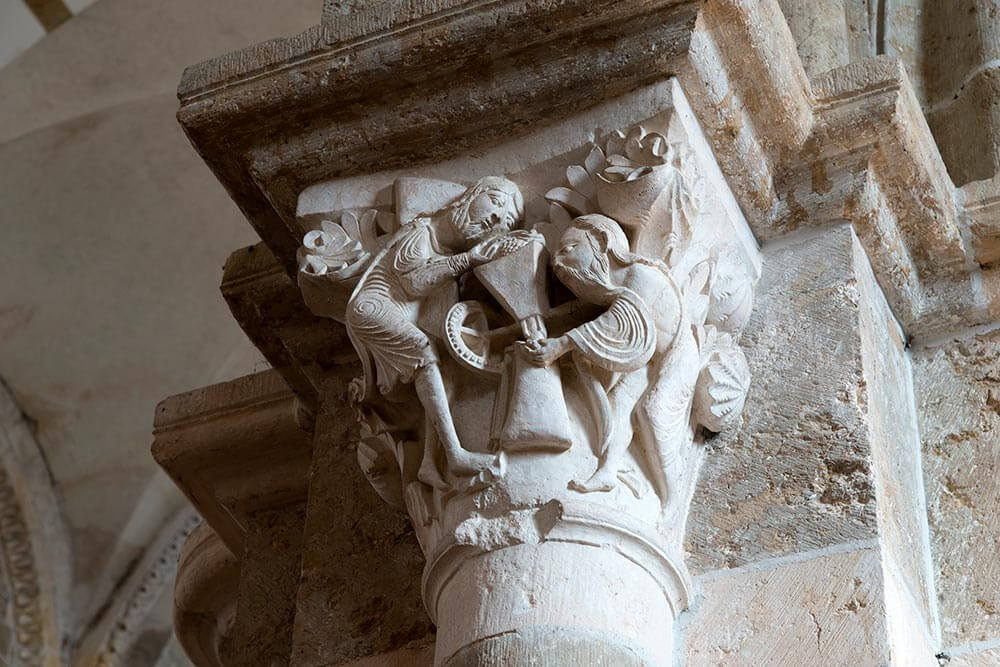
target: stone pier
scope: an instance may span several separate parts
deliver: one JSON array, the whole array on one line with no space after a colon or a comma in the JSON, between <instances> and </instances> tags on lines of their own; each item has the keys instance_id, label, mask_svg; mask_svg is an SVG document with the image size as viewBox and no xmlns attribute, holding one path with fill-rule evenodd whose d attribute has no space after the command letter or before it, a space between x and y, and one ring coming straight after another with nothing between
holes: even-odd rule
<instances>
[{"instance_id":1,"label":"stone pier","mask_svg":"<svg viewBox=\"0 0 1000 667\"><path fill-rule=\"evenodd\" d=\"M193 145L260 235L261 243L235 251L226 263L221 290L236 320L273 367L265 372L166 399L157 410L153 454L206 520L188 539L177 574L175 628L197 667L241 665L635 666L800 664L987 665L1000 643L993 612L997 586L983 572L1000 525L989 516L992 408L1000 394L995 329L1000 313L1000 193L994 180L961 180L950 141L901 61L884 53L902 29L879 3L748 0L327 2L317 27L190 67L181 79L179 119Z\"/></svg>"}]
</instances>

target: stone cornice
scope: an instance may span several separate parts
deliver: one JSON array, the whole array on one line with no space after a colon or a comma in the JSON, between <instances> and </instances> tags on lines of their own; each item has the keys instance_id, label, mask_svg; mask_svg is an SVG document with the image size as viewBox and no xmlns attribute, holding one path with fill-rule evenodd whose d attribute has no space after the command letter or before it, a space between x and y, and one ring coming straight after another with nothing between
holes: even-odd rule
<instances>
[{"instance_id":1,"label":"stone cornice","mask_svg":"<svg viewBox=\"0 0 1000 667\"><path fill-rule=\"evenodd\" d=\"M311 427L304 429L297 399L276 371L271 370L168 398L157 407L154 429L153 456L235 555L242 555L246 513L258 507L295 501L305 497L312 444Z\"/></svg>"},{"instance_id":2,"label":"stone cornice","mask_svg":"<svg viewBox=\"0 0 1000 667\"><path fill-rule=\"evenodd\" d=\"M342 327L331 320L318 317L310 312L303 302L298 288L265 245L261 244L235 251L227 261L224 270L221 291L234 317L248 337L280 374L308 411L315 412L319 403L318 390L329 366L354 361L355 355Z\"/></svg>"},{"instance_id":3,"label":"stone cornice","mask_svg":"<svg viewBox=\"0 0 1000 667\"><path fill-rule=\"evenodd\" d=\"M953 329L983 323L996 315L978 262L952 184L901 63L885 56L856 62L808 80L797 58L779 57L796 52L793 41L775 1L723 0L706 3L693 37L689 66L680 75L698 116L754 232L761 240L775 239L806 227L813 228L848 221L854 224L894 312L909 337L931 337ZM763 44L761 33L772 38Z\"/></svg>"},{"instance_id":4,"label":"stone cornice","mask_svg":"<svg viewBox=\"0 0 1000 667\"><path fill-rule=\"evenodd\" d=\"M296 197L307 185L337 177L443 159L518 133L531 124L549 122L652 81L677 74L753 233L765 241L804 229L849 221L854 225L895 314L909 338L925 338L995 319L1000 302L988 289L997 277L980 266L991 261L994 234L982 207L966 214L954 189L901 64L887 57L861 61L809 79L800 64L792 37L775 0L711 0L707 2L553 3L497 2L439 3L426 15L393 14L386 24L359 19L346 28L329 23L290 41L267 43L188 70L182 85L179 118L189 136L287 272L294 269ZM234 312L243 323L254 308L266 312L289 287L271 274L223 287L232 306L236 292L244 294ZM311 346L294 351L250 334L308 404L316 384L295 360ZM266 282L274 288L245 296Z\"/></svg>"},{"instance_id":5,"label":"stone cornice","mask_svg":"<svg viewBox=\"0 0 1000 667\"><path fill-rule=\"evenodd\" d=\"M297 57L231 78L225 84L192 96L191 72L181 87L180 121L191 140L276 256L293 272L297 240L287 227L294 221L296 196L307 185L338 176L381 170L421 160L438 159L520 133L530 124L553 120L669 75L686 51L698 3L666 0L621 3L581 1L541 3L520 1L476 3L438 18L366 37L358 42L335 45L303 59ZM530 82L521 74L527 67L533 72Z\"/></svg>"}]
</instances>

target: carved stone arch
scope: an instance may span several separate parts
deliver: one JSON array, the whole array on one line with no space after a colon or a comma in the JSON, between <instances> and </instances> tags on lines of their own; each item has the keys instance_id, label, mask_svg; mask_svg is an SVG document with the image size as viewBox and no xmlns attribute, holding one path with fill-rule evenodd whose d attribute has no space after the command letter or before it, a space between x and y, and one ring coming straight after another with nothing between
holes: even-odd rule
<instances>
[{"instance_id":1,"label":"carved stone arch","mask_svg":"<svg viewBox=\"0 0 1000 667\"><path fill-rule=\"evenodd\" d=\"M68 537L57 494L30 424L18 407L6 387L0 384L0 665L17 665L21 667L58 667L68 663L71 565Z\"/></svg>"},{"instance_id":2,"label":"carved stone arch","mask_svg":"<svg viewBox=\"0 0 1000 667\"><path fill-rule=\"evenodd\" d=\"M83 653L86 663L97 667L125 667L136 662L135 654L144 632L149 630L151 612L164 595L169 595L177 569L182 547L189 536L201 522L201 518L193 508L186 506L180 509L164 524L158 536L151 544L114 601L110 603L107 612L97 626L99 641L96 647L85 646ZM156 651L161 651L164 645L158 640L155 645ZM93 655L88 655L88 649L93 649Z\"/></svg>"}]
</instances>

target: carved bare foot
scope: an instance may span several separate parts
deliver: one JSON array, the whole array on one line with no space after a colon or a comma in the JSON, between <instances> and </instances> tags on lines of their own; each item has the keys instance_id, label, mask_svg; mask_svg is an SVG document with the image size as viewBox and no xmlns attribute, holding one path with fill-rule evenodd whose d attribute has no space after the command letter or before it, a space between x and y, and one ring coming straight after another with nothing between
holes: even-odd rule
<instances>
[{"instance_id":1,"label":"carved bare foot","mask_svg":"<svg viewBox=\"0 0 1000 667\"><path fill-rule=\"evenodd\" d=\"M481 474L490 481L500 478L503 474L505 466L505 458L502 453L498 455L484 453L472 452L463 449L459 452L451 452L447 454L449 473L455 477L474 477Z\"/></svg>"},{"instance_id":2,"label":"carved bare foot","mask_svg":"<svg viewBox=\"0 0 1000 667\"><path fill-rule=\"evenodd\" d=\"M569 483L569 488L582 493L601 492L607 492L613 490L617 485L618 480L615 472L607 468L602 466L588 479L584 481L574 480Z\"/></svg>"},{"instance_id":3,"label":"carved bare foot","mask_svg":"<svg viewBox=\"0 0 1000 667\"><path fill-rule=\"evenodd\" d=\"M418 471L417 477L419 481L429 486L443 490L447 490L450 486L441 475L434 461L429 457L425 456L422 461Z\"/></svg>"}]
</instances>

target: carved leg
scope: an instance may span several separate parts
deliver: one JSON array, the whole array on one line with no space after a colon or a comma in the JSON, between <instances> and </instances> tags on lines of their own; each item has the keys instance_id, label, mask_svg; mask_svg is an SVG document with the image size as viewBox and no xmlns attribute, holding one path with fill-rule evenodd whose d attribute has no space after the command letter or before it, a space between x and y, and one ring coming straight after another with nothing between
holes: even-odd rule
<instances>
[{"instance_id":1,"label":"carved leg","mask_svg":"<svg viewBox=\"0 0 1000 667\"><path fill-rule=\"evenodd\" d=\"M467 451L462 447L455 429L448 403L446 391L438 364L428 364L417 373L414 383L417 393L431 423L443 447L450 474L459 477L469 477L498 467L497 459L494 455ZM434 465L433 448L430 444L432 438L425 438L427 443L421 468L427 465Z\"/></svg>"},{"instance_id":2,"label":"carved leg","mask_svg":"<svg viewBox=\"0 0 1000 667\"><path fill-rule=\"evenodd\" d=\"M611 491L616 487L619 479L620 463L632 440L634 432L631 421L633 411L648 383L645 368L625 376L617 383L610 393L609 400L611 407L612 421L609 425L611 433L606 450L600 453L596 470L587 480L575 480L570 483L570 489L586 493L591 492Z\"/></svg>"},{"instance_id":3,"label":"carved leg","mask_svg":"<svg viewBox=\"0 0 1000 667\"><path fill-rule=\"evenodd\" d=\"M440 473L437 463L437 453L439 441L436 429L429 418L425 422L423 438L423 453L417 476L418 480L427 485L443 490L447 490L449 486Z\"/></svg>"}]
</instances>

